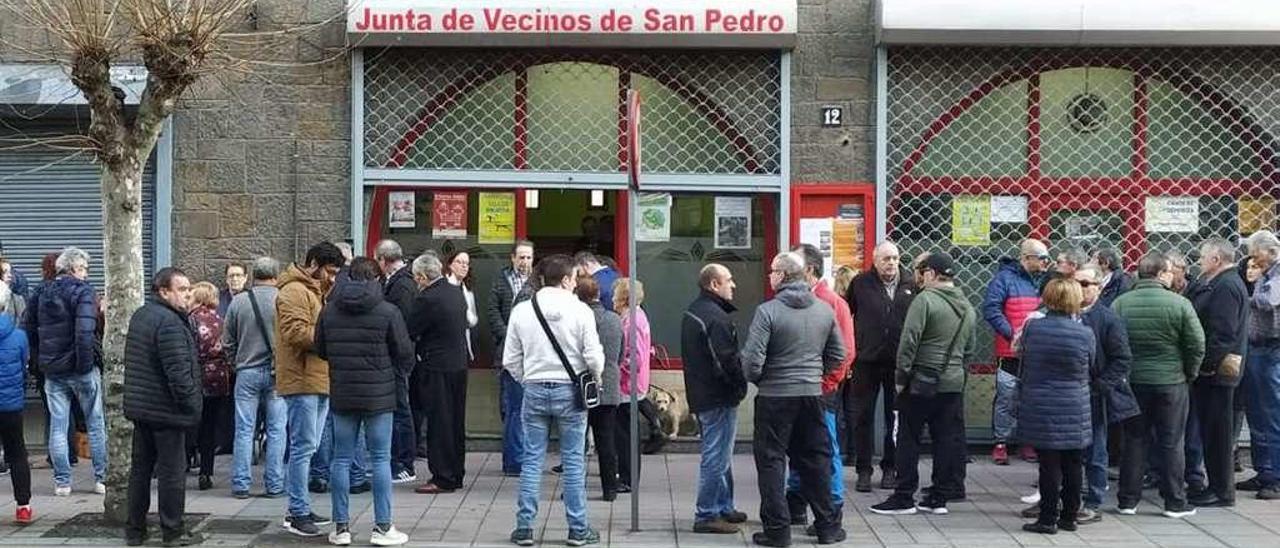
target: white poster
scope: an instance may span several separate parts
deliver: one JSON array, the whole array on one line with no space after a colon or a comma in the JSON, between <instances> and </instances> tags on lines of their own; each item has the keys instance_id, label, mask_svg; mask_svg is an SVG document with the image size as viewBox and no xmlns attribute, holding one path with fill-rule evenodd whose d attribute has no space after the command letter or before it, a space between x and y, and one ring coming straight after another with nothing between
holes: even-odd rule
<instances>
[{"instance_id":1,"label":"white poster","mask_svg":"<svg viewBox=\"0 0 1280 548\"><path fill-rule=\"evenodd\" d=\"M416 224L416 206L415 193L411 191L405 192L392 192L388 193L389 205L389 221L388 226L391 228L414 228Z\"/></svg>"},{"instance_id":2,"label":"white poster","mask_svg":"<svg viewBox=\"0 0 1280 548\"><path fill-rule=\"evenodd\" d=\"M833 233L834 223L832 218L801 218L800 223L800 234L799 243L814 245L822 253L824 264L823 272L829 276L833 270Z\"/></svg>"},{"instance_id":3,"label":"white poster","mask_svg":"<svg viewBox=\"0 0 1280 548\"><path fill-rule=\"evenodd\" d=\"M669 242L670 236L672 196L668 193L640 193L637 198L637 215L638 221L635 225L636 241L655 242Z\"/></svg>"},{"instance_id":4,"label":"white poster","mask_svg":"<svg viewBox=\"0 0 1280 548\"><path fill-rule=\"evenodd\" d=\"M714 247L718 249L750 249L752 236L751 227L751 213L752 197L715 197L715 228Z\"/></svg>"},{"instance_id":5,"label":"white poster","mask_svg":"<svg viewBox=\"0 0 1280 548\"><path fill-rule=\"evenodd\" d=\"M1197 197L1152 196L1146 198L1145 207L1145 227L1147 232L1184 233L1196 233L1199 228L1199 201Z\"/></svg>"},{"instance_id":6,"label":"white poster","mask_svg":"<svg viewBox=\"0 0 1280 548\"><path fill-rule=\"evenodd\" d=\"M1028 198L1025 196L991 196L991 222L1008 223L1028 223Z\"/></svg>"}]
</instances>

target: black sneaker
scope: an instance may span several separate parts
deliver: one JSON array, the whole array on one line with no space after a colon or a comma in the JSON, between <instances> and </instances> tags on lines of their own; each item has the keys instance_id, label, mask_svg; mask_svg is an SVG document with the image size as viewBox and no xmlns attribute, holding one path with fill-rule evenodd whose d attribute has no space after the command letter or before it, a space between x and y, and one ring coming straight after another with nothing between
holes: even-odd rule
<instances>
[{"instance_id":1,"label":"black sneaker","mask_svg":"<svg viewBox=\"0 0 1280 548\"><path fill-rule=\"evenodd\" d=\"M532 529L528 528L517 528L510 534L510 542L518 546L532 546L535 544Z\"/></svg>"},{"instance_id":2,"label":"black sneaker","mask_svg":"<svg viewBox=\"0 0 1280 548\"><path fill-rule=\"evenodd\" d=\"M934 496L926 497L926 498L916 505L917 510L936 515L944 515L948 514L948 510L946 506L947 502L944 498Z\"/></svg>"},{"instance_id":3,"label":"black sneaker","mask_svg":"<svg viewBox=\"0 0 1280 548\"><path fill-rule=\"evenodd\" d=\"M332 524L332 519L329 517L322 516L312 512L309 517L312 522L318 526L326 526Z\"/></svg>"},{"instance_id":4,"label":"black sneaker","mask_svg":"<svg viewBox=\"0 0 1280 548\"><path fill-rule=\"evenodd\" d=\"M908 515L917 513L917 507L912 497L894 494L884 501L869 508L874 513L882 515Z\"/></svg>"},{"instance_id":5,"label":"black sneaker","mask_svg":"<svg viewBox=\"0 0 1280 548\"><path fill-rule=\"evenodd\" d=\"M285 518L284 527L286 531L295 535L303 537L314 537L322 534L316 523L312 520L310 516L290 516Z\"/></svg>"},{"instance_id":6,"label":"black sneaker","mask_svg":"<svg viewBox=\"0 0 1280 548\"><path fill-rule=\"evenodd\" d=\"M311 479L308 484L308 489L310 493L321 494L328 493L329 489L327 482L317 479Z\"/></svg>"},{"instance_id":7,"label":"black sneaker","mask_svg":"<svg viewBox=\"0 0 1280 548\"><path fill-rule=\"evenodd\" d=\"M772 536L765 532L762 531L752 534L752 541L757 545L778 548L786 548L790 546L791 542L790 538L779 538Z\"/></svg>"},{"instance_id":8,"label":"black sneaker","mask_svg":"<svg viewBox=\"0 0 1280 548\"><path fill-rule=\"evenodd\" d=\"M349 493L353 495L362 494L372 491L371 482L367 481L357 485L352 485L349 489Z\"/></svg>"},{"instance_id":9,"label":"black sneaker","mask_svg":"<svg viewBox=\"0 0 1280 548\"><path fill-rule=\"evenodd\" d=\"M1256 476L1247 480L1242 481L1235 483L1235 488L1239 491L1259 491L1264 487L1258 477Z\"/></svg>"},{"instance_id":10,"label":"black sneaker","mask_svg":"<svg viewBox=\"0 0 1280 548\"><path fill-rule=\"evenodd\" d=\"M1072 520L1060 520L1057 524L1057 528L1062 531L1074 532L1078 529L1076 521Z\"/></svg>"},{"instance_id":11,"label":"black sneaker","mask_svg":"<svg viewBox=\"0 0 1280 548\"><path fill-rule=\"evenodd\" d=\"M847 538L847 532L842 528L837 528L830 532L817 534L817 540L816 544L821 545L836 544L845 541Z\"/></svg>"},{"instance_id":12,"label":"black sneaker","mask_svg":"<svg viewBox=\"0 0 1280 548\"><path fill-rule=\"evenodd\" d=\"M600 534L595 530L591 528L578 531L571 531L566 542L567 546L578 547L597 544L600 542Z\"/></svg>"},{"instance_id":13,"label":"black sneaker","mask_svg":"<svg viewBox=\"0 0 1280 548\"><path fill-rule=\"evenodd\" d=\"M194 545L202 543L205 540L202 534L198 533L184 532L183 534L163 540L162 545L165 547L182 547Z\"/></svg>"},{"instance_id":14,"label":"black sneaker","mask_svg":"<svg viewBox=\"0 0 1280 548\"><path fill-rule=\"evenodd\" d=\"M1050 535L1056 535L1058 528L1056 524L1048 523L1033 522L1033 523L1024 524L1021 528L1025 531Z\"/></svg>"}]
</instances>

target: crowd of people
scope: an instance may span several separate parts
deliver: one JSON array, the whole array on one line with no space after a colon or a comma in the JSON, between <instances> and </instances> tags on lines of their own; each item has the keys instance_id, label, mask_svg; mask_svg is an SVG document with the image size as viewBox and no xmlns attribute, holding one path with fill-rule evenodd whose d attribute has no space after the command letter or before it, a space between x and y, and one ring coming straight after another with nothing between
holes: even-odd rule
<instances>
[{"instance_id":1,"label":"crowd of people","mask_svg":"<svg viewBox=\"0 0 1280 548\"><path fill-rule=\"evenodd\" d=\"M753 452L761 500L756 545L790 546L795 525L822 545L844 541L845 467L854 469L853 490L873 491L877 413L884 424L878 488L890 494L868 510L878 514L948 514L947 502L966 498L965 389L983 328L995 336L992 461L1003 466L1015 455L1039 464L1038 489L1024 498L1027 531L1051 534L1101 520L1112 466L1118 466L1117 514L1135 515L1145 487L1159 487L1165 517L1184 518L1200 508L1233 506L1237 491L1256 491L1260 500L1280 497L1280 238L1265 230L1248 237L1242 261L1234 244L1215 237L1199 246L1199 276L1189 277L1185 256L1154 251L1140 258L1132 281L1117 252L1062 250L1055 259L1037 239L1021 242L1017 257L1001 260L977 308L957 285L958 265L945 251L925 252L906 265L892 241L876 246L871 270L824 272L824 255L810 244L773 256L767 275L774 296L757 307L741 335L734 318L735 281L731 269L713 262L700 269L697 296L681 316L681 354L688 405L699 426L701 455L693 532L736 534L749 517L735 505L733 459L738 407L755 384ZM169 266L155 273L146 303L131 318L125 348L124 415L134 424L128 493L128 545L145 543L154 478L163 544L178 547L201 541L184 524L186 474L194 469L201 491L214 487L214 456L231 452L230 491L235 498L251 497L253 463L262 462L261 497L282 499L286 531L344 546L352 542L349 494L373 492L372 544L389 547L409 541L391 522L392 484L418 483L416 460L425 457L430 477L413 491L444 496L465 486L467 372L479 320L468 253L406 255L397 241L383 240L369 257L354 257L349 245L324 242L311 246L302 262L285 266L269 256L226 266L224 290ZM621 276L608 260L587 252L534 259L534 244L519 240L492 285L484 312L492 338L503 427L502 473L520 481L511 543L532 546L550 430L557 427L569 546L599 543L586 510L588 428L593 434L603 501L631 491L642 470L631 454L632 399L647 395L653 349L642 283ZM26 377L36 375L49 419L48 448L55 496L71 495L73 423L83 422L93 465L94 492L103 493L107 457L101 374L102 302L89 281L90 256L78 248L47 257L42 284L30 284L4 260L0 297L0 443L13 480L17 523L32 522L30 469L23 434ZM1236 441L1247 416L1254 478L1235 483L1241 464ZM933 455L931 486L921 489L918 463L927 446ZM310 506L315 493L329 493L333 516L320 516Z\"/></svg>"}]
</instances>

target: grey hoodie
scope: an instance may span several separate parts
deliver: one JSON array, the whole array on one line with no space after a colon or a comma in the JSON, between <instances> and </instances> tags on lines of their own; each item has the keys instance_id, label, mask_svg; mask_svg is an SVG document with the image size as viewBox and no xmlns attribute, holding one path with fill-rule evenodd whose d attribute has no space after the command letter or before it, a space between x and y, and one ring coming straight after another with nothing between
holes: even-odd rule
<instances>
[{"instance_id":1,"label":"grey hoodie","mask_svg":"<svg viewBox=\"0 0 1280 548\"><path fill-rule=\"evenodd\" d=\"M837 367L846 354L832 309L816 299L806 282L782 284L775 298L757 307L741 357L746 379L758 385L760 396L777 397L821 396L821 376Z\"/></svg>"}]
</instances>

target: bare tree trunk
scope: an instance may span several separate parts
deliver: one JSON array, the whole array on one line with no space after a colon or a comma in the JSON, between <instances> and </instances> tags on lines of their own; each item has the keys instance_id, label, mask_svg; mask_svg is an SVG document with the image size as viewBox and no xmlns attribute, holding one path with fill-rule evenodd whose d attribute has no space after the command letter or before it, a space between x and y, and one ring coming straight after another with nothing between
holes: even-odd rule
<instances>
[{"instance_id":1,"label":"bare tree trunk","mask_svg":"<svg viewBox=\"0 0 1280 548\"><path fill-rule=\"evenodd\" d=\"M124 524L127 516L127 487L131 462L131 448L133 425L125 418L123 404L124 378L124 350L129 321L132 313L143 304L142 213L142 186L144 159L152 147L145 147L147 153L131 155L117 165L103 166L101 185L103 211L106 276L105 313L106 325L103 348L106 392L104 404L108 433L108 451L109 465L105 482L108 487L104 503L105 517L112 522Z\"/></svg>"}]
</instances>

